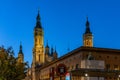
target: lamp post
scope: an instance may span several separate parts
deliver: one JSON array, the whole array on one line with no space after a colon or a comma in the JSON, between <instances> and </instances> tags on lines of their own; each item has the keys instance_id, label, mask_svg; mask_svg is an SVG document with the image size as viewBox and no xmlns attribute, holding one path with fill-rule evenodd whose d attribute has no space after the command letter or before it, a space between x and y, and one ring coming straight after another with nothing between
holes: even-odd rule
<instances>
[{"instance_id":1,"label":"lamp post","mask_svg":"<svg viewBox=\"0 0 120 80\"><path fill-rule=\"evenodd\" d=\"M118 80L120 80L119 77L120 79L120 73L118 76Z\"/></svg>"}]
</instances>

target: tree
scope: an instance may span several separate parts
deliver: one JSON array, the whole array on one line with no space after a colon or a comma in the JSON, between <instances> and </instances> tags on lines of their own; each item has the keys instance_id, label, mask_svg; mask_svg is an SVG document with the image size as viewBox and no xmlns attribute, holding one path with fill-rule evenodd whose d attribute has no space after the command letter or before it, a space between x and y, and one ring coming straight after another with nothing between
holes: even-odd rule
<instances>
[{"instance_id":1,"label":"tree","mask_svg":"<svg viewBox=\"0 0 120 80\"><path fill-rule=\"evenodd\" d=\"M12 47L10 47L7 49L3 48L5 47L0 47L0 80L21 80L25 78L25 76L27 69L27 63L19 63L18 64L17 59L14 55L14 51L13 53Z\"/></svg>"}]
</instances>

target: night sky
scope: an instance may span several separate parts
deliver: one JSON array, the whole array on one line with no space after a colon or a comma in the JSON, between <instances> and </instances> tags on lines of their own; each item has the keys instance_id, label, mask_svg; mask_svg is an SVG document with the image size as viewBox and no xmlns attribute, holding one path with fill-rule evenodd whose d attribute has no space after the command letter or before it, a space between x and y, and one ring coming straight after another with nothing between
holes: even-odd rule
<instances>
[{"instance_id":1,"label":"night sky","mask_svg":"<svg viewBox=\"0 0 120 80\"><path fill-rule=\"evenodd\" d=\"M38 13L38 10L40 10L40 13L42 26L44 30L44 44L46 45L48 39L48 43L50 47L55 47L55 45L59 56L61 56L67 53L68 52L68 48L70 48L70 51L83 45L83 41L82 37L84 32L85 32L85 25L87 15L90 23L90 27L94 37L94 47L112 48L116 49L120 49L120 0L0 0L0 45L4 45L6 49L8 46L12 46L14 50L15 54L16 57L18 55L20 42L22 42L24 57L25 57L25 61L29 61L29 64L31 64L32 58L33 39L33 30L35 26L36 22L36 17Z\"/></svg>"}]
</instances>

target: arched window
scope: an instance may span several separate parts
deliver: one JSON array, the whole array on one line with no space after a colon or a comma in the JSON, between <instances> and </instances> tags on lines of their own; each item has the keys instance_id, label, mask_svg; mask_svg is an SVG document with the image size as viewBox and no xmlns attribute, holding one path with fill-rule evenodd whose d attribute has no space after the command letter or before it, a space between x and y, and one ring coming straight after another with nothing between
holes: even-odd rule
<instances>
[{"instance_id":1,"label":"arched window","mask_svg":"<svg viewBox=\"0 0 120 80\"><path fill-rule=\"evenodd\" d=\"M79 67L79 64L76 64L76 69L80 68Z\"/></svg>"}]
</instances>

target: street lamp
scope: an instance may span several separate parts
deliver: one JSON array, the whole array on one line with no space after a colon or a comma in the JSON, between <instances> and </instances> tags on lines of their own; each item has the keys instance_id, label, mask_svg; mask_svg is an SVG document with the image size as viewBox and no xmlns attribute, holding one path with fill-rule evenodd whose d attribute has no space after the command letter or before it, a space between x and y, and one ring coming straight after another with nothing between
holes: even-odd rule
<instances>
[{"instance_id":1,"label":"street lamp","mask_svg":"<svg viewBox=\"0 0 120 80\"><path fill-rule=\"evenodd\" d=\"M89 74L85 73L85 77L89 76L87 75Z\"/></svg>"},{"instance_id":2,"label":"street lamp","mask_svg":"<svg viewBox=\"0 0 120 80\"><path fill-rule=\"evenodd\" d=\"M89 74L85 73L85 80L87 80L88 75Z\"/></svg>"},{"instance_id":3,"label":"street lamp","mask_svg":"<svg viewBox=\"0 0 120 80\"><path fill-rule=\"evenodd\" d=\"M117 76L120 78L120 75Z\"/></svg>"},{"instance_id":4,"label":"street lamp","mask_svg":"<svg viewBox=\"0 0 120 80\"><path fill-rule=\"evenodd\" d=\"M118 80L120 80L120 73L118 76Z\"/></svg>"}]
</instances>

